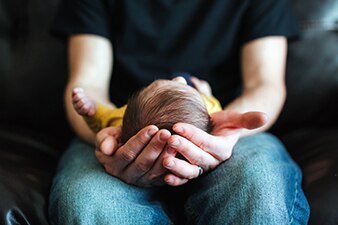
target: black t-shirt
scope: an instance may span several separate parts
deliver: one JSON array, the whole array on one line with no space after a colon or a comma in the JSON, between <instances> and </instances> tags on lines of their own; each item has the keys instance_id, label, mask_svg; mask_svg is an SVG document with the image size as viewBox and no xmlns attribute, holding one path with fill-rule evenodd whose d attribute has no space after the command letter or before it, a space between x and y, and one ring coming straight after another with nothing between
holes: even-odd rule
<instances>
[{"instance_id":1,"label":"black t-shirt","mask_svg":"<svg viewBox=\"0 0 338 225\"><path fill-rule=\"evenodd\" d=\"M114 65L111 83L111 100L118 105L124 104L131 93L158 78L168 78L173 72L188 72L210 83L214 94L223 105L235 97L240 89L241 81L239 56L242 45L251 40L261 37L273 35L292 37L298 33L288 0L145 0L63 0L51 32L63 38L73 34L96 34L107 38L112 41L114 52Z\"/></svg>"}]
</instances>

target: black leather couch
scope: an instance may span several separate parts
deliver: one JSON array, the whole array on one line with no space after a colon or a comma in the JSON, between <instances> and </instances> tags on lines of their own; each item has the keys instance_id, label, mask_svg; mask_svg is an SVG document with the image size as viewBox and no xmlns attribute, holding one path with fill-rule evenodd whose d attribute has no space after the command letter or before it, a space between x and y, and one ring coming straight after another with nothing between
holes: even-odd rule
<instances>
[{"instance_id":1,"label":"black leather couch","mask_svg":"<svg viewBox=\"0 0 338 225\"><path fill-rule=\"evenodd\" d=\"M70 139L73 135L64 116L62 102L63 88L67 78L66 55L65 45L50 37L47 32L59 0L1 0L0 5L0 201L0 224L48 224L47 209L49 190L58 159ZM294 0L293 3L302 33L301 40L290 45L287 72L288 97L284 111L272 131L282 139L294 158L298 161L304 172L304 189L311 206L310 224L338 224L338 111L336 106L338 102L338 0Z\"/></svg>"}]
</instances>

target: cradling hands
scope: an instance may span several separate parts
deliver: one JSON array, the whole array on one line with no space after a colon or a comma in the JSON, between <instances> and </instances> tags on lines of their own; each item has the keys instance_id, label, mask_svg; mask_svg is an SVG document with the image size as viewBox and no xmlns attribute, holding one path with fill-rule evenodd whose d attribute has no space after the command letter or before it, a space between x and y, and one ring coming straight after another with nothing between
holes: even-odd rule
<instances>
[{"instance_id":1,"label":"cradling hands","mask_svg":"<svg viewBox=\"0 0 338 225\"><path fill-rule=\"evenodd\" d=\"M121 134L121 128L115 127L103 128L96 136L96 149L95 153L98 160L103 166L105 168L106 172L118 178L127 183L142 187L146 187L164 185L164 176L168 171L163 167L162 162L164 157L167 153L163 150L171 135L169 131L164 129L160 130L155 126L151 125L144 128L124 144L119 143L119 138Z\"/></svg>"},{"instance_id":2,"label":"cradling hands","mask_svg":"<svg viewBox=\"0 0 338 225\"><path fill-rule=\"evenodd\" d=\"M177 134L170 137L168 141L168 154L164 157L163 164L171 173L165 176L165 182L170 185L175 186L181 185L213 169L223 162L231 157L233 148L237 142L241 134L242 129L254 129L263 126L267 121L267 117L264 113L258 112L248 112L243 114L228 110L225 110L211 114L211 118L213 123L213 129L211 135L189 124L179 123L174 125L173 129ZM175 157L176 153L179 153L186 159L182 159Z\"/></svg>"},{"instance_id":3,"label":"cradling hands","mask_svg":"<svg viewBox=\"0 0 338 225\"><path fill-rule=\"evenodd\" d=\"M213 123L213 129L211 135L189 124L181 123L175 124L173 129L177 134L171 135L169 131L164 129L160 130L156 126L151 125L144 128L124 144L119 143L122 128L116 127L103 128L96 136L96 149L95 153L98 160L103 166L108 173L118 178L127 183L143 187L148 187L168 184L174 186L179 186L200 175L213 169L223 162L231 157L233 147L237 142L241 134L241 129L254 129L263 126L267 120L265 114L258 112L250 112L242 114L231 111L224 110L211 115ZM181 154L185 159L176 157L177 153Z\"/></svg>"}]
</instances>

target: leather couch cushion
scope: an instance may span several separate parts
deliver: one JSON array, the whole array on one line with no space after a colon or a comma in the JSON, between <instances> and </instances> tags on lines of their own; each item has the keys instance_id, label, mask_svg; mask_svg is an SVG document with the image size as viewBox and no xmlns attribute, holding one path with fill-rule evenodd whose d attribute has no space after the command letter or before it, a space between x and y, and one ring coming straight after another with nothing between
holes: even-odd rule
<instances>
[{"instance_id":1,"label":"leather couch cushion","mask_svg":"<svg viewBox=\"0 0 338 225\"><path fill-rule=\"evenodd\" d=\"M13 134L8 128L0 130L0 180L1 178L0 187L1 198L0 211L0 224L48 224L47 215L47 206L48 196L52 179L59 155L59 151L50 147L50 145L42 142L29 131L18 132L17 129Z\"/></svg>"},{"instance_id":2,"label":"leather couch cushion","mask_svg":"<svg viewBox=\"0 0 338 225\"><path fill-rule=\"evenodd\" d=\"M288 132L299 127L338 127L338 110L336 106L338 97L338 59L337 55L338 49L338 1L333 0L315 1L307 1L306 5L304 0L292 0L299 23L299 27L301 32L300 40L290 44L286 72L286 81L288 94L285 106L281 115L274 128L279 134Z\"/></svg>"},{"instance_id":3,"label":"leather couch cushion","mask_svg":"<svg viewBox=\"0 0 338 225\"><path fill-rule=\"evenodd\" d=\"M293 6L295 10L297 18L298 18L299 24L302 30L338 30L338 1L334 0L312 0L308 1L304 0L292 0Z\"/></svg>"}]
</instances>

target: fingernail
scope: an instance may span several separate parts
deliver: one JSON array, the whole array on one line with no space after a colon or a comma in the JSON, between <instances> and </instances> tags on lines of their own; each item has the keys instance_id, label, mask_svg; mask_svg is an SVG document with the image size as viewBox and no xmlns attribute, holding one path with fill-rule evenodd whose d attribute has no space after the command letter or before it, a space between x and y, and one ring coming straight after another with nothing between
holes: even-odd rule
<instances>
[{"instance_id":1,"label":"fingernail","mask_svg":"<svg viewBox=\"0 0 338 225\"><path fill-rule=\"evenodd\" d=\"M165 162L165 166L164 164L165 167L170 169L171 168L175 166L175 164L173 160L167 159Z\"/></svg>"},{"instance_id":2,"label":"fingernail","mask_svg":"<svg viewBox=\"0 0 338 225\"><path fill-rule=\"evenodd\" d=\"M184 132L184 128L178 125L176 126L174 126L174 131L178 133L183 133Z\"/></svg>"},{"instance_id":3,"label":"fingernail","mask_svg":"<svg viewBox=\"0 0 338 225\"><path fill-rule=\"evenodd\" d=\"M159 137L161 142L162 140L163 142L167 141L168 137L169 137L167 133L161 133Z\"/></svg>"},{"instance_id":4,"label":"fingernail","mask_svg":"<svg viewBox=\"0 0 338 225\"><path fill-rule=\"evenodd\" d=\"M164 179L167 184L172 184L173 182L173 180L171 176L166 176Z\"/></svg>"},{"instance_id":5,"label":"fingernail","mask_svg":"<svg viewBox=\"0 0 338 225\"><path fill-rule=\"evenodd\" d=\"M153 127L149 129L147 133L148 137L152 137L157 131L158 130L154 127Z\"/></svg>"},{"instance_id":6,"label":"fingernail","mask_svg":"<svg viewBox=\"0 0 338 225\"><path fill-rule=\"evenodd\" d=\"M180 145L180 141L177 139L175 139L169 143L171 147L178 147Z\"/></svg>"}]
</instances>

